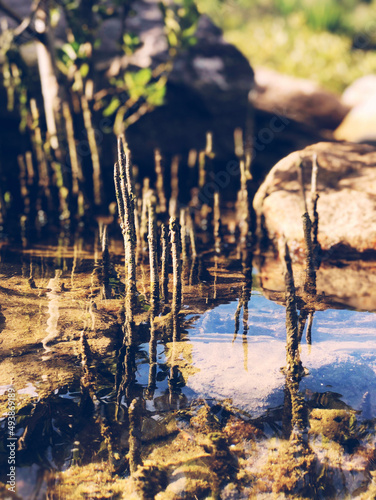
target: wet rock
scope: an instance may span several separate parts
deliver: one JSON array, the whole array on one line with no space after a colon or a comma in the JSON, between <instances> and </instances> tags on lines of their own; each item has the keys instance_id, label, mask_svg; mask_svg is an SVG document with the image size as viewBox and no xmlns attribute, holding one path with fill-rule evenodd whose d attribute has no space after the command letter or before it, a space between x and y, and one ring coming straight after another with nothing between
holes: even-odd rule
<instances>
[{"instance_id":1,"label":"wet rock","mask_svg":"<svg viewBox=\"0 0 376 500\"><path fill-rule=\"evenodd\" d=\"M355 142L376 144L376 87L375 85L373 93L367 94L367 98L352 108L339 127L335 130L335 139L344 140Z\"/></svg>"},{"instance_id":2,"label":"wet rock","mask_svg":"<svg viewBox=\"0 0 376 500\"><path fill-rule=\"evenodd\" d=\"M370 257L376 255L376 200L374 194L374 187L376 183L376 149L369 145L360 145L348 143L319 143L293 153L275 165L259 189L254 200L254 206L259 222L269 239L276 243L283 234L293 252L297 253L304 248L303 225L301 217L304 211L300 186L298 179L298 162L302 159L306 193L309 201L311 171L313 154L317 153L319 168L317 187L319 196L318 205L319 220L318 241L327 258L335 259L344 258Z\"/></svg>"},{"instance_id":3,"label":"wet rock","mask_svg":"<svg viewBox=\"0 0 376 500\"><path fill-rule=\"evenodd\" d=\"M254 169L257 178L263 177L275 163L288 154L320 141L333 139L333 131L343 120L350 108L341 102L337 96L322 89L313 82L284 75L265 68L256 68L255 73L255 87L250 96L251 103L254 108L255 130L253 145Z\"/></svg>"}]
</instances>

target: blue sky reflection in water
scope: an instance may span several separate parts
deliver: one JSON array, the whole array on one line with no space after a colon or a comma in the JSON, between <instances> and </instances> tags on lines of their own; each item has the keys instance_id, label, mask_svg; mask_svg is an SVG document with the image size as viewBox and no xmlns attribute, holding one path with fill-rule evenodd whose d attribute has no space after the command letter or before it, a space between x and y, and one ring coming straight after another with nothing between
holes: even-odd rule
<instances>
[{"instance_id":1,"label":"blue sky reflection in water","mask_svg":"<svg viewBox=\"0 0 376 500\"><path fill-rule=\"evenodd\" d=\"M235 406L244 409L254 417L261 416L266 410L283 404L283 390L285 378L281 368L286 364L285 338L285 308L267 299L258 292L253 292L249 305L249 329L246 336L242 330L242 316L240 331L234 339L234 317L238 301L220 305L204 313L192 326L188 340L192 345L192 363L198 371L186 379L186 386L198 395L208 398L231 398ZM303 337L301 348L301 360L308 373L299 386L308 400L316 393L328 394L333 392L335 397L355 410L363 410L365 419L376 415L376 318L374 313L330 309L315 312L312 333L312 345L308 345ZM363 395L369 393L368 406L364 407Z\"/></svg>"}]
</instances>

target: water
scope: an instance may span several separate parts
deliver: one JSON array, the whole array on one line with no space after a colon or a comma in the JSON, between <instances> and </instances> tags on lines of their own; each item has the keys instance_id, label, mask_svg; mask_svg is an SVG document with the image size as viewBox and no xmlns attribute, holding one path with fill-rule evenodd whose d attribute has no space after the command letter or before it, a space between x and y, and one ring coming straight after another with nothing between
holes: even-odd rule
<instances>
[{"instance_id":1,"label":"water","mask_svg":"<svg viewBox=\"0 0 376 500\"><path fill-rule=\"evenodd\" d=\"M149 342L147 265L140 266L137 286L145 306L137 321L136 343L122 350L121 288L114 272L112 277L113 299L101 299L101 284L96 271L100 265L100 254L82 242L72 247L43 247L22 253L3 252L0 270L0 337L1 341L0 376L1 413L6 412L8 391L12 384L16 390L17 492L20 498L79 498L91 491L90 498L116 498L118 489L127 498L207 498L210 494L222 498L245 498L276 494L310 498L361 498L372 493L371 477L375 468L376 370L376 318L373 312L355 310L336 297L325 299L314 314L311 338L302 337L299 354L305 374L294 388L286 372L286 343L285 310L277 284L278 276L270 274L268 283L274 283L273 294L265 286L265 270L256 268L250 298L244 292L244 279L240 264L235 258L206 260L206 282L184 287L183 307L175 336L167 316L156 319L156 363L151 363L153 345ZM130 418L129 407L135 397L140 405L137 429L142 461L148 472L146 482L129 477ZM302 399L303 411L307 416L306 435L294 441L294 405L297 397ZM6 484L8 420L1 418L1 480ZM115 272L122 273L121 246L113 243L110 250ZM290 465L286 444L297 450ZM303 480L291 479L298 470Z\"/></svg>"}]
</instances>

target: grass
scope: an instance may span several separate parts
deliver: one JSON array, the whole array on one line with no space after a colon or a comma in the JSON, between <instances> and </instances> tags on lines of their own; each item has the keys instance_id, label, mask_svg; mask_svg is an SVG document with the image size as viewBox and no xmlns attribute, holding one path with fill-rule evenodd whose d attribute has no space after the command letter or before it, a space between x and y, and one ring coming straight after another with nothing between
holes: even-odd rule
<instances>
[{"instance_id":1,"label":"grass","mask_svg":"<svg viewBox=\"0 0 376 500\"><path fill-rule=\"evenodd\" d=\"M322 11L322 1L314 2L305 1L297 3L293 0L279 0L271 4L269 0L265 0L257 3L249 2L247 7L245 0L226 0L220 3L216 0L198 0L200 10L209 14L224 31L226 40L237 46L250 61L253 67L267 66L279 72L313 80L329 90L340 93L356 79L370 73L376 73L376 51L352 50L353 39L360 35L368 34L371 42L376 35L376 24L371 26L370 19L375 18L376 8L376 1L366 5L361 3L354 7L335 7Z\"/></svg>"}]
</instances>

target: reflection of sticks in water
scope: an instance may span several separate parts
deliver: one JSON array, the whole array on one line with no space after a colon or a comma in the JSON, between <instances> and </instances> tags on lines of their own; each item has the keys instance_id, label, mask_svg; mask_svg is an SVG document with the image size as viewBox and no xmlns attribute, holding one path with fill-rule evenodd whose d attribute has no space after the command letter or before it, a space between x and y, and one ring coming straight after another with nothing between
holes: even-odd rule
<instances>
[{"instance_id":1,"label":"reflection of sticks in water","mask_svg":"<svg viewBox=\"0 0 376 500\"><path fill-rule=\"evenodd\" d=\"M168 228L167 228L166 224L162 224L161 229L161 245L162 249L161 262L161 294L163 302L166 304L168 303L168 284L169 254Z\"/></svg>"},{"instance_id":2,"label":"reflection of sticks in water","mask_svg":"<svg viewBox=\"0 0 376 500\"><path fill-rule=\"evenodd\" d=\"M308 322L307 326L306 339L308 345L311 345L312 339L312 331L313 321L314 311L310 311L308 317Z\"/></svg>"},{"instance_id":3,"label":"reflection of sticks in water","mask_svg":"<svg viewBox=\"0 0 376 500\"><path fill-rule=\"evenodd\" d=\"M117 390L117 410L119 409L123 395L128 402L131 400L135 378L136 369L135 354L135 348L133 344L124 345L124 343L120 350L118 359L116 384Z\"/></svg>"},{"instance_id":4,"label":"reflection of sticks in water","mask_svg":"<svg viewBox=\"0 0 376 500\"><path fill-rule=\"evenodd\" d=\"M243 343L244 341L244 336L247 336L248 330L248 311L249 301L251 297L252 285L252 252L246 251L243 257L243 271L245 278L245 280L234 317L235 323L235 328L233 342L236 340L240 325L240 315L243 307Z\"/></svg>"},{"instance_id":5,"label":"reflection of sticks in water","mask_svg":"<svg viewBox=\"0 0 376 500\"><path fill-rule=\"evenodd\" d=\"M102 234L102 262L103 284L103 295L104 299L109 299L111 296L111 290L109 280L109 276L110 260L108 248L107 225L104 224Z\"/></svg>"},{"instance_id":6,"label":"reflection of sticks in water","mask_svg":"<svg viewBox=\"0 0 376 500\"><path fill-rule=\"evenodd\" d=\"M307 437L306 428L307 424L306 409L304 399L299 390L299 383L303 373L303 369L299 354L298 319L296 304L295 287L291 259L288 247L284 241L285 284L286 290L286 360L287 364L286 375L286 389L290 404L291 401L291 420L292 430L290 439L298 439L299 442L303 442Z\"/></svg>"},{"instance_id":7,"label":"reflection of sticks in water","mask_svg":"<svg viewBox=\"0 0 376 500\"><path fill-rule=\"evenodd\" d=\"M296 304L295 287L291 259L287 243L284 241L283 246L284 244L283 252L284 256L285 272L286 305L286 340L287 362L287 371L291 374L295 374L301 372L301 363L299 357L298 322L298 318Z\"/></svg>"},{"instance_id":8,"label":"reflection of sticks in water","mask_svg":"<svg viewBox=\"0 0 376 500\"><path fill-rule=\"evenodd\" d=\"M145 392L146 399L152 399L153 397L156 386L157 359L157 344L155 326L154 322L154 318L150 317L150 330L149 353L149 369L148 386Z\"/></svg>"},{"instance_id":9,"label":"reflection of sticks in water","mask_svg":"<svg viewBox=\"0 0 376 500\"><path fill-rule=\"evenodd\" d=\"M151 313L154 317L158 309L159 305L159 281L158 266L157 243L157 233L155 207L155 198L150 196L148 208L149 222L148 226L149 228L148 234L149 252L150 278L150 291Z\"/></svg>"},{"instance_id":10,"label":"reflection of sticks in water","mask_svg":"<svg viewBox=\"0 0 376 500\"><path fill-rule=\"evenodd\" d=\"M300 343L302 338L306 323L307 318L309 313L306 307L302 307L302 308L299 315L298 322L298 342Z\"/></svg>"},{"instance_id":11,"label":"reflection of sticks in water","mask_svg":"<svg viewBox=\"0 0 376 500\"><path fill-rule=\"evenodd\" d=\"M142 465L141 454L140 447L141 449L141 423L142 421L139 401L134 398L130 405L128 410L129 422L129 460L130 472L132 476L136 472L139 465Z\"/></svg>"}]
</instances>

